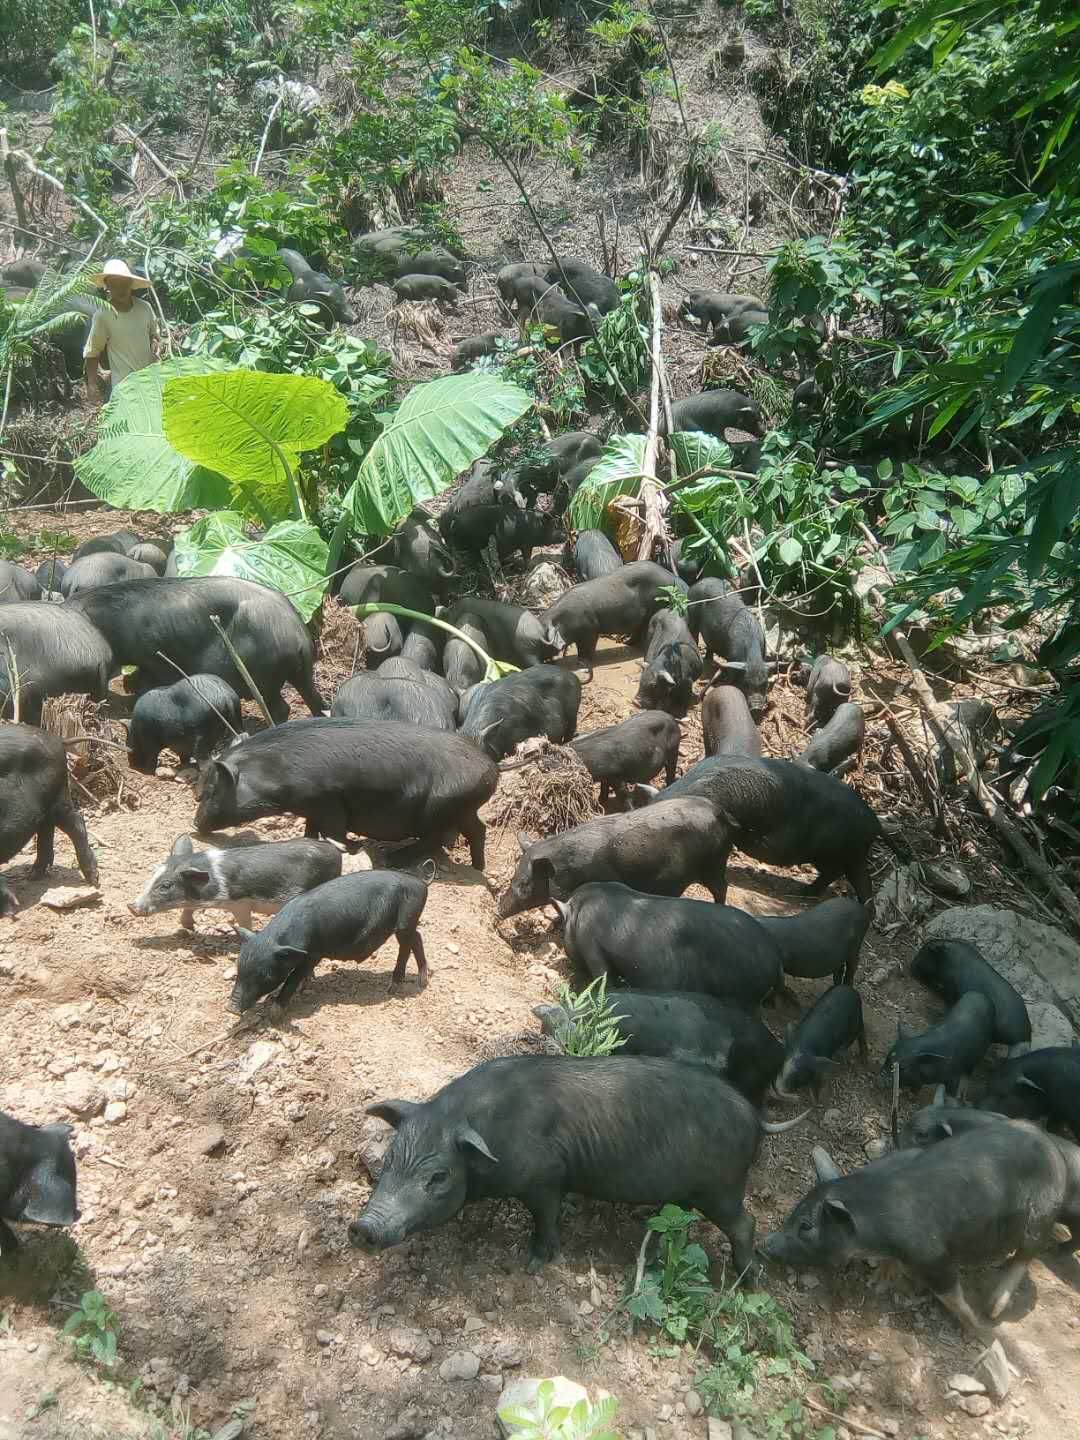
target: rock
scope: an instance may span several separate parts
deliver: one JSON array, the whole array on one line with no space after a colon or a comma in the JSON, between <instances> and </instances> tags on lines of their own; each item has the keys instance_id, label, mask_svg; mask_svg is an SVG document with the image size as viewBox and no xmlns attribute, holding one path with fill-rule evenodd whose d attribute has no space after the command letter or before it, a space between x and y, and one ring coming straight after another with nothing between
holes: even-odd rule
<instances>
[{"instance_id":1,"label":"rock","mask_svg":"<svg viewBox=\"0 0 1080 1440\"><path fill-rule=\"evenodd\" d=\"M969 1416L980 1417L987 1414L992 1407L992 1403L986 1395L976 1395L965 1396L961 1401L961 1407Z\"/></svg>"},{"instance_id":2,"label":"rock","mask_svg":"<svg viewBox=\"0 0 1080 1440\"><path fill-rule=\"evenodd\" d=\"M934 892L947 898L962 899L970 893L971 883L965 872L958 864L942 861L934 861L921 863L922 879Z\"/></svg>"},{"instance_id":3,"label":"rock","mask_svg":"<svg viewBox=\"0 0 1080 1440\"><path fill-rule=\"evenodd\" d=\"M1068 1018L1074 1028L1080 1026L1080 946L1061 930L1012 911L989 905L952 908L935 917L926 927L925 939L961 939L975 945L986 959L1017 989L1026 1001L1056 1005Z\"/></svg>"},{"instance_id":4,"label":"rock","mask_svg":"<svg viewBox=\"0 0 1080 1440\"><path fill-rule=\"evenodd\" d=\"M523 1347L515 1341L505 1340L497 1342L493 1347L491 1354L491 1364L498 1369L516 1368L522 1364L524 1359Z\"/></svg>"},{"instance_id":5,"label":"rock","mask_svg":"<svg viewBox=\"0 0 1080 1440\"><path fill-rule=\"evenodd\" d=\"M858 600L871 617L884 616L885 600L886 593L893 588L894 580L888 571L878 565L866 564L854 575L853 590Z\"/></svg>"},{"instance_id":6,"label":"rock","mask_svg":"<svg viewBox=\"0 0 1080 1440\"><path fill-rule=\"evenodd\" d=\"M539 1386L545 1382L544 1378L522 1378L513 1381L502 1390L497 1403L497 1415L500 1432L505 1438L515 1433L501 1418L502 1412L509 1409L522 1409L531 1410L535 1405ZM581 1400L589 1401L588 1393L583 1386L563 1376L548 1377L554 1387L553 1405L572 1407Z\"/></svg>"},{"instance_id":7,"label":"rock","mask_svg":"<svg viewBox=\"0 0 1080 1440\"><path fill-rule=\"evenodd\" d=\"M707 1424L707 1440L733 1440L732 1426L729 1422L709 1416Z\"/></svg>"},{"instance_id":8,"label":"rock","mask_svg":"<svg viewBox=\"0 0 1080 1440\"><path fill-rule=\"evenodd\" d=\"M106 1096L101 1087L88 1072L78 1070L69 1074L65 1080L62 1092L64 1105L76 1117L85 1120L101 1113L105 1106Z\"/></svg>"},{"instance_id":9,"label":"rock","mask_svg":"<svg viewBox=\"0 0 1080 1440\"><path fill-rule=\"evenodd\" d=\"M880 1421L882 1431L887 1435L891 1437L897 1437L900 1433L900 1426L898 1421L893 1418L887 1418Z\"/></svg>"},{"instance_id":10,"label":"rock","mask_svg":"<svg viewBox=\"0 0 1080 1440\"><path fill-rule=\"evenodd\" d=\"M225 1147L225 1136L221 1126L211 1124L199 1127L188 1137L188 1150L195 1155L209 1156Z\"/></svg>"},{"instance_id":11,"label":"rock","mask_svg":"<svg viewBox=\"0 0 1080 1440\"><path fill-rule=\"evenodd\" d=\"M408 1327L397 1327L389 1332L388 1339L389 1350L394 1355L421 1363L428 1361L432 1357L433 1347L425 1334L419 1329Z\"/></svg>"},{"instance_id":12,"label":"rock","mask_svg":"<svg viewBox=\"0 0 1080 1440\"><path fill-rule=\"evenodd\" d=\"M447 1381L470 1381L476 1378L480 1369L480 1360L472 1351L454 1351L445 1358L439 1368L440 1378Z\"/></svg>"},{"instance_id":13,"label":"rock","mask_svg":"<svg viewBox=\"0 0 1080 1440\"><path fill-rule=\"evenodd\" d=\"M822 1116L822 1123L827 1126L833 1126L841 1122L842 1117L842 1113L840 1109L832 1108L826 1110Z\"/></svg>"},{"instance_id":14,"label":"rock","mask_svg":"<svg viewBox=\"0 0 1080 1440\"><path fill-rule=\"evenodd\" d=\"M41 895L40 903L53 910L62 912L95 903L102 898L96 886L79 886L77 887L54 887Z\"/></svg>"},{"instance_id":15,"label":"rock","mask_svg":"<svg viewBox=\"0 0 1080 1440\"><path fill-rule=\"evenodd\" d=\"M547 609L564 593L571 588L571 579L562 568L550 560L542 560L531 569L520 587L518 603L528 608Z\"/></svg>"},{"instance_id":16,"label":"rock","mask_svg":"<svg viewBox=\"0 0 1080 1440\"><path fill-rule=\"evenodd\" d=\"M686 1392L684 1396L684 1402L687 1413L692 1416L700 1414L703 1409L703 1402L697 1391L691 1389Z\"/></svg>"},{"instance_id":17,"label":"rock","mask_svg":"<svg viewBox=\"0 0 1080 1440\"><path fill-rule=\"evenodd\" d=\"M258 1041L251 1045L246 1054L240 1062L239 1069L241 1077L246 1080L250 1079L279 1054L279 1048L276 1044L266 1041Z\"/></svg>"},{"instance_id":18,"label":"rock","mask_svg":"<svg viewBox=\"0 0 1080 1440\"><path fill-rule=\"evenodd\" d=\"M478 1316L468 1316L465 1320L463 1329L466 1335L475 1333L487 1329L487 1322Z\"/></svg>"},{"instance_id":19,"label":"rock","mask_svg":"<svg viewBox=\"0 0 1080 1440\"><path fill-rule=\"evenodd\" d=\"M1073 1027L1064 1013L1054 1004L1043 1002L1027 1002L1027 1008L1032 1030L1031 1045L1033 1049L1072 1045L1074 1036Z\"/></svg>"},{"instance_id":20,"label":"rock","mask_svg":"<svg viewBox=\"0 0 1080 1440\"><path fill-rule=\"evenodd\" d=\"M919 922L932 908L932 897L920 882L920 866L914 864L893 866L876 890L872 901L875 926L885 928L899 924L910 925Z\"/></svg>"},{"instance_id":21,"label":"rock","mask_svg":"<svg viewBox=\"0 0 1080 1440\"><path fill-rule=\"evenodd\" d=\"M961 1395L985 1393L986 1387L973 1376L962 1373L958 1373L951 1376L948 1381L948 1387Z\"/></svg>"},{"instance_id":22,"label":"rock","mask_svg":"<svg viewBox=\"0 0 1080 1440\"><path fill-rule=\"evenodd\" d=\"M333 1333L323 1329L316 1330L316 1339L318 1344L325 1347L331 1345L334 1341L334 1337Z\"/></svg>"},{"instance_id":23,"label":"rock","mask_svg":"<svg viewBox=\"0 0 1080 1440\"><path fill-rule=\"evenodd\" d=\"M126 1119L128 1112L127 1104L122 1101L109 1101L106 1105L104 1111L104 1119L107 1124L114 1124L119 1123Z\"/></svg>"},{"instance_id":24,"label":"rock","mask_svg":"<svg viewBox=\"0 0 1080 1440\"><path fill-rule=\"evenodd\" d=\"M674 1413L673 1407L669 1404L664 1404L659 1408L657 1416L658 1420L663 1423L667 1423L671 1420Z\"/></svg>"},{"instance_id":25,"label":"rock","mask_svg":"<svg viewBox=\"0 0 1080 1440\"><path fill-rule=\"evenodd\" d=\"M819 1332L813 1331L808 1334L804 1347L805 1354L816 1366L824 1363L825 1354L823 1338Z\"/></svg>"},{"instance_id":26,"label":"rock","mask_svg":"<svg viewBox=\"0 0 1080 1440\"><path fill-rule=\"evenodd\" d=\"M993 1399L1000 1402L1008 1395L1011 1385L1012 1371L1001 1340L995 1340L982 1356L977 1366L978 1373L983 1379Z\"/></svg>"}]
</instances>

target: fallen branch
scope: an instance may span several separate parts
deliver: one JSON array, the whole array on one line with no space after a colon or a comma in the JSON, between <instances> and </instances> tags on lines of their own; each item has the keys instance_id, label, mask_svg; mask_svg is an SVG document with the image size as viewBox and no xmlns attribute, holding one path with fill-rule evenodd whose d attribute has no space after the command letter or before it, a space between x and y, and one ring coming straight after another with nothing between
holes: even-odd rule
<instances>
[{"instance_id":1,"label":"fallen branch","mask_svg":"<svg viewBox=\"0 0 1080 1440\"><path fill-rule=\"evenodd\" d=\"M934 817L934 833L943 836L947 834L947 826L943 807L940 802L940 797L931 785L925 771L912 750L899 724L891 710L887 710L883 717L928 810Z\"/></svg>"},{"instance_id":2,"label":"fallen branch","mask_svg":"<svg viewBox=\"0 0 1080 1440\"><path fill-rule=\"evenodd\" d=\"M27 216L24 199L18 183L15 161L9 146L7 129L0 127L0 156L11 193L19 227L26 229L27 224Z\"/></svg>"},{"instance_id":3,"label":"fallen branch","mask_svg":"<svg viewBox=\"0 0 1080 1440\"><path fill-rule=\"evenodd\" d=\"M816 1412L828 1418L839 1422L850 1429L877 1440L886 1440L884 1433L867 1425L847 1414L843 1414L830 1410L812 1397L804 1396L805 1403Z\"/></svg>"},{"instance_id":4,"label":"fallen branch","mask_svg":"<svg viewBox=\"0 0 1080 1440\"><path fill-rule=\"evenodd\" d=\"M979 773L976 759L958 726L948 724L941 712L923 670L906 637L897 630L892 633L895 644L911 673L913 688L935 737L950 749L960 765L966 769L968 789L985 815L1026 869L1043 881L1071 920L1076 931L1080 934L1080 900L1059 878L1048 863L1027 843Z\"/></svg>"},{"instance_id":5,"label":"fallen branch","mask_svg":"<svg viewBox=\"0 0 1080 1440\"><path fill-rule=\"evenodd\" d=\"M223 628L219 616L211 615L210 620L232 660L248 687L250 695L258 705L269 728L275 728L275 723L267 705L250 672Z\"/></svg>"},{"instance_id":6,"label":"fallen branch","mask_svg":"<svg viewBox=\"0 0 1080 1440\"><path fill-rule=\"evenodd\" d=\"M56 189L67 198L69 202L80 209L99 227L99 231L103 234L107 231L108 225L87 203L74 193L69 191L57 177L39 168L33 158L24 150L13 150L9 152L13 162L18 160L25 164L31 174L41 179ZM11 174L5 161L5 172Z\"/></svg>"},{"instance_id":7,"label":"fallen branch","mask_svg":"<svg viewBox=\"0 0 1080 1440\"><path fill-rule=\"evenodd\" d=\"M145 141L127 125L120 124L117 128L139 153L143 154L155 167L164 178L175 184L180 201L184 202L186 198L182 183L177 175L162 161Z\"/></svg>"}]
</instances>

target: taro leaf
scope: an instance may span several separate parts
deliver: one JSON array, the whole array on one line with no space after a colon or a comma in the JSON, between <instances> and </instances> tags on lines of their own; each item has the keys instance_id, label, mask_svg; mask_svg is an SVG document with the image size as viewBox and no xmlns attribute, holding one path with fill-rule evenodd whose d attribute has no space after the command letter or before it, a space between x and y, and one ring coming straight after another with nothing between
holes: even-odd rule
<instances>
[{"instance_id":1,"label":"taro leaf","mask_svg":"<svg viewBox=\"0 0 1080 1440\"><path fill-rule=\"evenodd\" d=\"M597 528L601 523L607 507L614 498L621 495L637 495L640 485L647 441L646 435L633 433L616 435L609 440L598 460L576 491L570 502L570 515L573 526L578 530Z\"/></svg>"},{"instance_id":2,"label":"taro leaf","mask_svg":"<svg viewBox=\"0 0 1080 1440\"><path fill-rule=\"evenodd\" d=\"M306 621L318 607L328 585L327 568L328 546L315 527L300 521L284 521L270 528L261 539L250 540L245 533L243 516L225 510L208 516L177 536L175 547L177 573L182 576L229 575L262 583L287 595Z\"/></svg>"},{"instance_id":3,"label":"taro leaf","mask_svg":"<svg viewBox=\"0 0 1080 1440\"><path fill-rule=\"evenodd\" d=\"M509 425L521 417L534 402L524 390L487 371L474 371L415 386L388 420L364 458L355 481L344 502L359 533L388 535L418 502L435 497L485 453Z\"/></svg>"},{"instance_id":4,"label":"taro leaf","mask_svg":"<svg viewBox=\"0 0 1080 1440\"><path fill-rule=\"evenodd\" d=\"M75 461L75 471L84 485L101 500L118 508L173 513L196 508L217 509L230 504L230 487L222 475L195 462L175 450L163 431L163 386L172 378L205 375L227 369L227 363L204 354L164 361L130 374L117 386L101 417L95 448Z\"/></svg>"},{"instance_id":5,"label":"taro leaf","mask_svg":"<svg viewBox=\"0 0 1080 1440\"><path fill-rule=\"evenodd\" d=\"M319 447L347 426L349 415L345 400L329 382L316 377L233 369L223 373L168 380L164 392L164 428L167 439L181 453L197 463L212 464L233 483L233 505L268 522L304 516L294 481L300 452Z\"/></svg>"},{"instance_id":6,"label":"taro leaf","mask_svg":"<svg viewBox=\"0 0 1080 1440\"><path fill-rule=\"evenodd\" d=\"M682 477L707 468L730 468L733 462L732 451L726 443L706 433L697 431L675 432L669 439L675 459L678 477Z\"/></svg>"}]
</instances>

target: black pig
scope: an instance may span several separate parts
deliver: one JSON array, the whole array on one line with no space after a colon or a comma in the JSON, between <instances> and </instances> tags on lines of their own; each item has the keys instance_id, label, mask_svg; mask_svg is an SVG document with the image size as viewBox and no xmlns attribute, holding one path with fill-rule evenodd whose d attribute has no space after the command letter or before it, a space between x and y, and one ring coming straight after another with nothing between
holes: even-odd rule
<instances>
[{"instance_id":1,"label":"black pig","mask_svg":"<svg viewBox=\"0 0 1080 1440\"><path fill-rule=\"evenodd\" d=\"M761 735L751 713L744 693L740 688L730 685L713 685L707 690L702 703L702 725L704 752L706 756L719 755L739 755L759 757L762 751Z\"/></svg>"},{"instance_id":2,"label":"black pig","mask_svg":"<svg viewBox=\"0 0 1080 1440\"><path fill-rule=\"evenodd\" d=\"M634 989L700 991L732 1004L753 1007L782 987L783 974L778 949L752 916L733 908L637 891L617 883L588 883L577 888L566 903L554 902L563 922L564 945L571 960L594 977L612 974Z\"/></svg>"},{"instance_id":3,"label":"black pig","mask_svg":"<svg viewBox=\"0 0 1080 1440\"><path fill-rule=\"evenodd\" d=\"M542 735L559 744L565 744L574 734L581 694L581 684L572 672L557 666L540 665L488 682L476 685L462 696L460 734L472 738L494 761L512 753L521 742L533 736Z\"/></svg>"},{"instance_id":4,"label":"black pig","mask_svg":"<svg viewBox=\"0 0 1080 1440\"><path fill-rule=\"evenodd\" d=\"M823 655L816 658L807 684L806 705L806 715L811 724L816 727L826 725L840 705L851 699L851 675L847 665L829 655Z\"/></svg>"},{"instance_id":5,"label":"black pig","mask_svg":"<svg viewBox=\"0 0 1080 1440\"><path fill-rule=\"evenodd\" d=\"M12 1255L20 1243L6 1221L28 1222L54 1226L68 1226L78 1221L76 1164L69 1143L72 1127L62 1124L36 1126L24 1123L0 1111L0 1257Z\"/></svg>"},{"instance_id":6,"label":"black pig","mask_svg":"<svg viewBox=\"0 0 1080 1440\"><path fill-rule=\"evenodd\" d=\"M1032 1119L1045 1119L1055 1127L1068 1126L1080 1141L1080 1046L1050 1047L1032 1051L1011 1059L994 1071L979 1102L980 1107L996 1110L1011 1116Z\"/></svg>"},{"instance_id":7,"label":"black pig","mask_svg":"<svg viewBox=\"0 0 1080 1440\"><path fill-rule=\"evenodd\" d=\"M931 940L924 944L912 960L911 974L950 1003L954 1003L965 993L977 991L990 999L994 1009L994 1041L1011 1047L1023 1045L1031 1040L1031 1024L1023 997L984 958L975 946L960 940Z\"/></svg>"},{"instance_id":8,"label":"black pig","mask_svg":"<svg viewBox=\"0 0 1080 1440\"><path fill-rule=\"evenodd\" d=\"M194 675L171 684L143 692L135 702L127 735L128 760L132 768L147 774L154 773L162 749L168 747L175 751L182 763L205 760L226 736L237 734L241 728L241 711L239 698L231 686L214 675Z\"/></svg>"},{"instance_id":9,"label":"black pig","mask_svg":"<svg viewBox=\"0 0 1080 1440\"><path fill-rule=\"evenodd\" d=\"M901 1022L897 1023L897 1038L882 1066L882 1079L888 1082L894 1063L899 1062L900 1085L911 1088L942 1083L950 1094L956 1094L986 1052L993 1040L995 1018L994 1005L984 994L973 991L961 996L938 1024L919 1035L906 1034Z\"/></svg>"},{"instance_id":10,"label":"black pig","mask_svg":"<svg viewBox=\"0 0 1080 1440\"><path fill-rule=\"evenodd\" d=\"M811 1086L815 1100L819 1099L823 1073L835 1066L834 1056L857 1043L861 1059L865 1062L868 1057L861 1002L858 992L849 985L835 985L823 994L797 1024L788 1025L785 1037L785 1060L775 1088L782 1098L793 1098L793 1092Z\"/></svg>"},{"instance_id":11,"label":"black pig","mask_svg":"<svg viewBox=\"0 0 1080 1440\"><path fill-rule=\"evenodd\" d=\"M685 714L693 699L693 685L701 675L702 664L700 655L684 619L672 610L660 610L650 620L646 633L645 664L639 682L636 702L641 708L649 710L666 710L675 715Z\"/></svg>"},{"instance_id":12,"label":"black pig","mask_svg":"<svg viewBox=\"0 0 1080 1440\"><path fill-rule=\"evenodd\" d=\"M672 573L650 561L638 561L623 566L616 572L575 586L560 597L549 609L543 619L553 637L559 636L563 648L575 643L579 661L585 666L591 681L597 641L600 635L639 634L661 603L660 591L675 584Z\"/></svg>"},{"instance_id":13,"label":"black pig","mask_svg":"<svg viewBox=\"0 0 1080 1440\"><path fill-rule=\"evenodd\" d=\"M621 795L626 785L650 781L663 767L666 783L671 784L675 777L681 738L681 728L673 717L663 711L645 711L620 723L578 736L570 745L595 780L600 781L600 803L604 804L612 787Z\"/></svg>"},{"instance_id":14,"label":"black pig","mask_svg":"<svg viewBox=\"0 0 1080 1440\"><path fill-rule=\"evenodd\" d=\"M464 833L469 842L473 866L483 869L485 828L477 812L495 791L499 771L469 740L431 730L418 745L416 727L403 723L326 719L299 720L257 734L228 748L221 758L210 762L202 780L194 827L201 834L273 814L292 813L306 819L309 838L327 837L347 844L350 831L386 842L418 837L425 846L438 847L451 834Z\"/></svg>"},{"instance_id":15,"label":"black pig","mask_svg":"<svg viewBox=\"0 0 1080 1440\"><path fill-rule=\"evenodd\" d=\"M839 707L828 722L815 733L808 746L794 758L794 762L825 772L835 771L844 761L861 752L865 736L865 719L861 705L848 703Z\"/></svg>"},{"instance_id":16,"label":"black pig","mask_svg":"<svg viewBox=\"0 0 1080 1440\"><path fill-rule=\"evenodd\" d=\"M418 924L427 900L427 885L415 877L385 870L339 876L288 902L259 933L240 928L241 941L235 982L227 1007L235 1013L243 1013L265 995L276 991L275 1000L283 1006L311 976L322 958L364 961L393 935L399 946L392 982L403 982L410 954L415 957L420 987L427 983L428 966Z\"/></svg>"},{"instance_id":17,"label":"black pig","mask_svg":"<svg viewBox=\"0 0 1080 1440\"><path fill-rule=\"evenodd\" d=\"M796 977L819 979L831 974L834 986L853 986L862 944L871 919L868 907L843 896L824 901L799 914L791 916L757 916L758 923L765 928L779 948L785 973Z\"/></svg>"},{"instance_id":18,"label":"black pig","mask_svg":"<svg viewBox=\"0 0 1080 1440\"><path fill-rule=\"evenodd\" d=\"M54 828L62 829L73 843L79 868L89 885L98 884L98 866L80 813L71 798L66 755L62 741L34 727L20 724L0 725L0 864L11 860L32 838L36 836L36 859L30 873L31 878L42 878L54 863ZM0 878L0 916L11 915L15 907L14 897Z\"/></svg>"},{"instance_id":19,"label":"black pig","mask_svg":"<svg viewBox=\"0 0 1080 1440\"><path fill-rule=\"evenodd\" d=\"M522 853L509 887L499 904L499 916L507 917L550 901L553 887L567 895L589 881L624 882L653 894L680 895L691 883L700 882L719 900L715 880L715 856L721 850L726 828L707 804L692 800L678 805L674 813L664 816L665 805L624 814L604 816L537 843L519 834Z\"/></svg>"},{"instance_id":20,"label":"black pig","mask_svg":"<svg viewBox=\"0 0 1080 1440\"><path fill-rule=\"evenodd\" d=\"M558 1215L563 1194L570 1192L621 1203L655 1207L668 1202L699 1210L730 1238L738 1275L751 1266L754 1222L742 1207L747 1175L761 1140L762 1127L751 1103L707 1068L651 1057L528 1056L497 1059L473 1068L423 1103L389 1099L368 1108L397 1130L370 1201L349 1228L349 1241L358 1248L376 1252L451 1220L468 1202L491 1197L515 1197L527 1206L535 1223L529 1249L529 1270L536 1271L559 1256Z\"/></svg>"},{"instance_id":21,"label":"black pig","mask_svg":"<svg viewBox=\"0 0 1080 1440\"><path fill-rule=\"evenodd\" d=\"M623 567L622 557L601 530L591 529L578 532L573 549L573 567L580 581L588 581L616 572Z\"/></svg>"},{"instance_id":22,"label":"black pig","mask_svg":"<svg viewBox=\"0 0 1080 1440\"><path fill-rule=\"evenodd\" d=\"M706 579L694 585L689 591L687 616L691 635L704 643L706 664L711 663L713 652L722 659L714 678L731 677L745 690L751 712L757 721L767 708L768 671L764 633L756 614L746 606L738 593L717 591L725 582Z\"/></svg>"}]
</instances>

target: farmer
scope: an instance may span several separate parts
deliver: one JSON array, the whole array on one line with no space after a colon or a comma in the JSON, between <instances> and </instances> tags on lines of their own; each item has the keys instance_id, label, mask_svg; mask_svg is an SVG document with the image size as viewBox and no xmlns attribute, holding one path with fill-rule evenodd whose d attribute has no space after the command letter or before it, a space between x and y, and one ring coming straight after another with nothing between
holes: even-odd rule
<instances>
[{"instance_id":1,"label":"farmer","mask_svg":"<svg viewBox=\"0 0 1080 1440\"><path fill-rule=\"evenodd\" d=\"M95 312L83 352L88 395L91 400L103 401L108 397L110 386L114 387L129 374L153 363L158 329L153 310L147 302L132 295L135 289L150 288L150 281L133 273L123 260L111 259L106 262L102 271L91 277L93 282L107 291L112 309L101 309ZM107 348L110 370L99 368L99 358Z\"/></svg>"}]
</instances>

